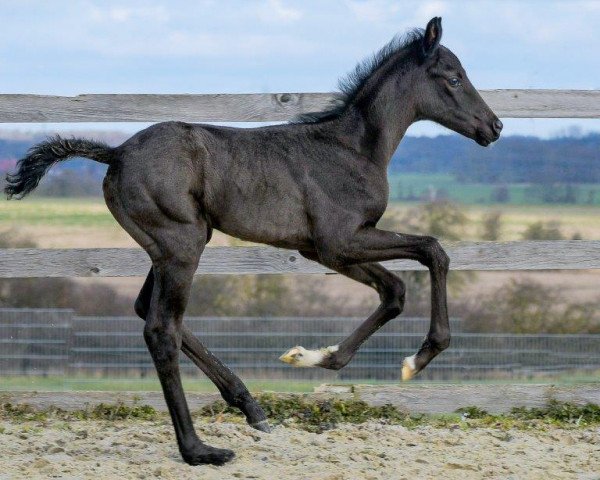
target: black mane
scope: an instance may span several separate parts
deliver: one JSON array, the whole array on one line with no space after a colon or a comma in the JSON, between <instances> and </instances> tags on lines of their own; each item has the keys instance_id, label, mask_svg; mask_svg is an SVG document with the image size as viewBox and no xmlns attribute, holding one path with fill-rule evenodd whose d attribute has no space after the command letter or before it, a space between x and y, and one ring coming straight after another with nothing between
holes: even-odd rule
<instances>
[{"instance_id":1,"label":"black mane","mask_svg":"<svg viewBox=\"0 0 600 480\"><path fill-rule=\"evenodd\" d=\"M413 49L422 42L424 33L422 29L415 29L404 35L397 35L376 53L372 56L358 63L353 71L338 81L338 87L340 91L331 102L331 106L322 111L305 113L297 116L291 123L317 123L338 118L355 99L362 88L374 72L380 68L389 60L398 53L404 50L408 51Z\"/></svg>"}]
</instances>

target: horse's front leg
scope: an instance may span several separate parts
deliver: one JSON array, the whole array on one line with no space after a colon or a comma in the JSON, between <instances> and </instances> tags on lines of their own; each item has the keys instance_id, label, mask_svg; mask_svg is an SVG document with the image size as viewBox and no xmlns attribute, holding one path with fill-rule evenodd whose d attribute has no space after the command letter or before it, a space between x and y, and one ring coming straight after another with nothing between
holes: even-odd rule
<instances>
[{"instance_id":1,"label":"horse's front leg","mask_svg":"<svg viewBox=\"0 0 600 480\"><path fill-rule=\"evenodd\" d=\"M389 321L399 315L404 307L405 293L405 286L401 279L378 264L373 263L361 265L351 265L344 267L332 268L341 274L375 289L379 294L381 303L377 309L346 338L337 345L327 347L316 350L308 350L301 346L293 347L280 357L281 361L299 367L307 367L316 366L334 370L338 370L345 366L354 356L362 344L373 334ZM300 253L305 257L323 264L314 252L301 251Z\"/></svg>"},{"instance_id":2,"label":"horse's front leg","mask_svg":"<svg viewBox=\"0 0 600 480\"><path fill-rule=\"evenodd\" d=\"M422 370L432 359L449 346L450 338L450 330L447 307L446 279L449 267L449 259L437 240L433 237L402 234L380 230L373 227L365 227L346 237L338 234L338 239L330 244L322 245L319 257L323 263L333 266L337 269L359 264L397 259L414 259L429 268L431 283L431 320L429 330L419 350L412 356L405 358L402 369L402 380L408 380Z\"/></svg>"}]
</instances>

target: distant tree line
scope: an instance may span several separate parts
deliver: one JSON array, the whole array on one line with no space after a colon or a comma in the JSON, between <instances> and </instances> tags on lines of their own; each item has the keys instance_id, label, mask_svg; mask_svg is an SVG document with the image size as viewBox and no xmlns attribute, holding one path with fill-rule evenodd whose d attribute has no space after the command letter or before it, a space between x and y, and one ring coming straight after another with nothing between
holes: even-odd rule
<instances>
[{"instance_id":1,"label":"distant tree line","mask_svg":"<svg viewBox=\"0 0 600 480\"><path fill-rule=\"evenodd\" d=\"M541 185L591 183L600 182L600 134L593 134L578 138L567 137L563 138L541 139L536 137L516 136L505 137L491 147L483 149L470 140L455 135L430 138L426 137L406 137L393 157L390 166L391 173L427 173L431 174L444 173L453 174L458 181L474 183L507 184L514 183L532 183Z\"/></svg>"},{"instance_id":2,"label":"distant tree line","mask_svg":"<svg viewBox=\"0 0 600 480\"><path fill-rule=\"evenodd\" d=\"M510 191L507 184L528 183L532 186L526 193L527 200L533 203L578 203L595 203L595 198L579 198L585 195L595 197L593 191L580 195L577 184L600 183L600 134L592 134L582 137L569 137L548 139L520 136L506 136L490 148L482 148L471 141L457 135L445 135L432 138L426 137L406 137L391 160L389 168L391 173L451 174L458 182L495 184L490 200L500 204L510 202ZM101 193L100 185L107 166L83 160L72 160L53 169L48 177L43 180L38 194L50 196L85 195L97 195ZM15 161L23 156L29 147L44 137L39 135L27 140L22 138L0 139L0 173L14 169ZM85 131L86 136L107 140L111 144L118 144L125 136L114 131L109 135ZM415 191L410 185L398 200L418 200L423 198L423 192ZM436 198L446 198L448 192L439 191Z\"/></svg>"}]
</instances>

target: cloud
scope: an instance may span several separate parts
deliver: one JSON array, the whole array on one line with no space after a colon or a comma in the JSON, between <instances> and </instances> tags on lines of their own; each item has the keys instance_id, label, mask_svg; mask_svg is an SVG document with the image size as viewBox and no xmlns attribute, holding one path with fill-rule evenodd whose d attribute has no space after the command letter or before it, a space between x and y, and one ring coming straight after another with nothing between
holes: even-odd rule
<instances>
[{"instance_id":1,"label":"cloud","mask_svg":"<svg viewBox=\"0 0 600 480\"><path fill-rule=\"evenodd\" d=\"M214 0L69 0L12 2L0 0L4 5L5 22L0 33L0 55L5 91L66 91L128 89L137 83L156 85L170 91L192 86L199 91L219 84L221 77L232 74L231 84L267 85L263 88L330 89L335 85L335 79L352 68L355 62L377 50L394 35L415 27L423 27L432 16L442 15L444 19L444 44L456 52L478 86L492 88L599 88L600 62L590 53L600 50L600 39L596 29L600 22L600 2L580 1L468 1L452 3L442 0L342 0L332 1L304 0L300 2L289 0L222 1ZM184 80L196 74L195 80Z\"/></svg>"},{"instance_id":2,"label":"cloud","mask_svg":"<svg viewBox=\"0 0 600 480\"><path fill-rule=\"evenodd\" d=\"M436 0L432 1L422 2L419 6L416 11L415 17L420 20L425 22L432 18L436 16L440 16L446 13L448 5L445 1Z\"/></svg>"},{"instance_id":3,"label":"cloud","mask_svg":"<svg viewBox=\"0 0 600 480\"><path fill-rule=\"evenodd\" d=\"M390 16L396 15L401 8L399 2L387 0L348 0L346 4L357 20L372 23L385 21L389 20Z\"/></svg>"},{"instance_id":4,"label":"cloud","mask_svg":"<svg viewBox=\"0 0 600 480\"><path fill-rule=\"evenodd\" d=\"M288 56L292 52L297 55L306 55L317 50L317 44L309 40L295 39L279 34L264 34L233 32L222 33L208 32L204 33L179 30L172 30L158 37L154 36L148 36L132 38L125 42L116 42L112 39L103 38L89 39L94 51L108 57L160 57L164 59L181 57L232 58L241 58L270 57L281 54Z\"/></svg>"},{"instance_id":5,"label":"cloud","mask_svg":"<svg viewBox=\"0 0 600 480\"><path fill-rule=\"evenodd\" d=\"M257 9L256 13L258 18L265 23L280 23L287 24L296 22L303 18L303 12L298 9L283 4L282 0L266 0L266 2L260 5Z\"/></svg>"},{"instance_id":6,"label":"cloud","mask_svg":"<svg viewBox=\"0 0 600 480\"><path fill-rule=\"evenodd\" d=\"M535 3L538 8L532 8L532 3L522 2L485 2L483 6L487 12L485 26L489 27L491 18L500 36L508 41L518 38L522 42L520 47L547 47L551 44L559 45L576 40L587 41L597 38L597 30L596 26L600 21L600 3L573 1L569 2ZM482 25L476 20L481 18L481 6L467 3L463 11L464 22L476 29Z\"/></svg>"},{"instance_id":7,"label":"cloud","mask_svg":"<svg viewBox=\"0 0 600 480\"><path fill-rule=\"evenodd\" d=\"M91 9L91 16L93 20L101 22L111 22L122 23L138 21L150 21L162 23L167 22L170 17L168 9L160 4L156 6L140 6L136 7L128 6L112 6L104 7L93 6Z\"/></svg>"},{"instance_id":8,"label":"cloud","mask_svg":"<svg viewBox=\"0 0 600 480\"><path fill-rule=\"evenodd\" d=\"M447 2L441 0L423 1L406 1L402 2L395 0L347 0L346 5L358 20L365 22L382 24L392 22L396 24L401 24L404 28L418 26L424 26L427 21L433 17L443 15L448 9Z\"/></svg>"}]
</instances>

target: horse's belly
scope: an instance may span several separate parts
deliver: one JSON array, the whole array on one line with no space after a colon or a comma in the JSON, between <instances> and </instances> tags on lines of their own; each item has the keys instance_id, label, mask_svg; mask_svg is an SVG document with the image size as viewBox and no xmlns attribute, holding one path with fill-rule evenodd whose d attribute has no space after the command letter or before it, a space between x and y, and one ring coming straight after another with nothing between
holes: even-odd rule
<instances>
[{"instance_id":1,"label":"horse's belly","mask_svg":"<svg viewBox=\"0 0 600 480\"><path fill-rule=\"evenodd\" d=\"M247 241L262 243L284 248L296 249L309 248L312 244L312 240L307 219L303 210L298 208L291 208L280 202L267 205L242 205L234 210L230 209L212 218L214 228L234 237Z\"/></svg>"}]
</instances>

